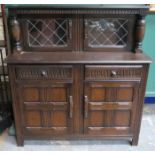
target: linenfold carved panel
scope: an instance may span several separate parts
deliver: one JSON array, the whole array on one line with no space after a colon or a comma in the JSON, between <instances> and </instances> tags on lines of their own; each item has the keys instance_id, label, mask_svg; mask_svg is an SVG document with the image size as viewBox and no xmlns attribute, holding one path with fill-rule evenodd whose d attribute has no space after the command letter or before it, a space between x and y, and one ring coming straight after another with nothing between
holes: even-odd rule
<instances>
[{"instance_id":1,"label":"linenfold carved panel","mask_svg":"<svg viewBox=\"0 0 155 155\"><path fill-rule=\"evenodd\" d=\"M86 66L85 74L85 78L88 79L100 79L102 80L112 78L112 79L127 78L140 78L142 73L142 68L143 70L142 66L134 66L127 68L127 66L123 67L123 65L120 69L120 67L114 67L114 68L111 66L107 67L101 66L96 67Z\"/></svg>"},{"instance_id":2,"label":"linenfold carved panel","mask_svg":"<svg viewBox=\"0 0 155 155\"><path fill-rule=\"evenodd\" d=\"M37 66L31 66L33 67L19 66L21 67L16 67L16 78L19 80L40 80L57 79L72 79L72 67L70 66L65 66L67 67L63 66L64 67L58 66L43 66L45 67Z\"/></svg>"}]
</instances>

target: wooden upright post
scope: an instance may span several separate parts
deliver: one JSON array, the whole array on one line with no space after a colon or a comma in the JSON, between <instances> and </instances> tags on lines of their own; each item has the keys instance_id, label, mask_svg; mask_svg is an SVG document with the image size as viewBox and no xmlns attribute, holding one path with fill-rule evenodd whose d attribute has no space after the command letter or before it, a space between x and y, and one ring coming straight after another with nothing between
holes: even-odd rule
<instances>
[{"instance_id":1,"label":"wooden upright post","mask_svg":"<svg viewBox=\"0 0 155 155\"><path fill-rule=\"evenodd\" d=\"M11 19L11 25L12 35L14 42L14 49L15 51L20 52L22 49L20 40L21 34L20 26L19 22L16 17L13 17L12 21Z\"/></svg>"},{"instance_id":2,"label":"wooden upright post","mask_svg":"<svg viewBox=\"0 0 155 155\"><path fill-rule=\"evenodd\" d=\"M143 15L137 15L136 30L136 34L135 39L136 37L135 42L135 53L142 53L143 52L142 49L142 42L144 37L145 29L145 16Z\"/></svg>"}]
</instances>

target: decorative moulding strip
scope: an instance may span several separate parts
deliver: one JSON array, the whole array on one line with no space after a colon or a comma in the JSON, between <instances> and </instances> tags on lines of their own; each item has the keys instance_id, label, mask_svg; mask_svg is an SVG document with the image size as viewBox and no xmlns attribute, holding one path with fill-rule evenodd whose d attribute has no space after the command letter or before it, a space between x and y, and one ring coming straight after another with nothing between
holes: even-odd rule
<instances>
[{"instance_id":1,"label":"decorative moulding strip","mask_svg":"<svg viewBox=\"0 0 155 155\"><path fill-rule=\"evenodd\" d=\"M50 8L48 9L20 9L12 9L10 10L10 14L26 14L24 15L33 14L146 14L147 12L147 10L145 9L97 9L99 10L93 9L95 10L91 9L90 10L88 9L65 9L59 10L61 9L54 9Z\"/></svg>"}]
</instances>

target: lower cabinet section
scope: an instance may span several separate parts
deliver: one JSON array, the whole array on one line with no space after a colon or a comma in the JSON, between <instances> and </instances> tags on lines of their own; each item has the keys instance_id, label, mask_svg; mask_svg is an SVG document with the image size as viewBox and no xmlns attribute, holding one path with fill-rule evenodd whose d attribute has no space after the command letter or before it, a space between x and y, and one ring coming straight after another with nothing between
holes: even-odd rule
<instances>
[{"instance_id":1,"label":"lower cabinet section","mask_svg":"<svg viewBox=\"0 0 155 155\"><path fill-rule=\"evenodd\" d=\"M18 145L22 145L25 139L45 138L49 139L53 138L58 139L82 138L86 139L103 138L126 138L132 140L134 146L138 143L138 138L140 126L142 108L144 93L143 85L145 85L145 79L143 78L146 73L147 66L143 65L102 65L98 66L68 65L50 65L43 66L31 65L27 66L21 65L11 65L9 69L12 87L14 113L15 117L17 141Z\"/></svg>"}]
</instances>

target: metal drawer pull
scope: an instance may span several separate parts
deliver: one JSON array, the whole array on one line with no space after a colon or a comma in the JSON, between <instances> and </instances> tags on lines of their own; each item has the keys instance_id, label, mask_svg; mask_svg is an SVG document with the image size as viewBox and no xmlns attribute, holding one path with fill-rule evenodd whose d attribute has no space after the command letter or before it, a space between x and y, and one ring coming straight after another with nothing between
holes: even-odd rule
<instances>
[{"instance_id":1,"label":"metal drawer pull","mask_svg":"<svg viewBox=\"0 0 155 155\"><path fill-rule=\"evenodd\" d=\"M43 70L42 72L41 70L41 75L45 77L47 77L47 72Z\"/></svg>"},{"instance_id":2,"label":"metal drawer pull","mask_svg":"<svg viewBox=\"0 0 155 155\"><path fill-rule=\"evenodd\" d=\"M116 71L111 71L111 77L116 77L117 74Z\"/></svg>"},{"instance_id":3,"label":"metal drawer pull","mask_svg":"<svg viewBox=\"0 0 155 155\"><path fill-rule=\"evenodd\" d=\"M85 99L85 103L84 116L86 118L88 118L88 97L87 96L83 97L85 98L84 101Z\"/></svg>"},{"instance_id":4,"label":"metal drawer pull","mask_svg":"<svg viewBox=\"0 0 155 155\"><path fill-rule=\"evenodd\" d=\"M73 116L73 97L71 96L69 96L69 104L70 108L69 115L71 119Z\"/></svg>"}]
</instances>

